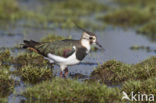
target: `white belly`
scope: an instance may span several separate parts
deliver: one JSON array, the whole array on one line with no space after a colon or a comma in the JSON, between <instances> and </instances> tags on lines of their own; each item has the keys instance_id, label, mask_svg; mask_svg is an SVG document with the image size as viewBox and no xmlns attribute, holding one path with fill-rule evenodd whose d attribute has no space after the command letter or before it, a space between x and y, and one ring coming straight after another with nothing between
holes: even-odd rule
<instances>
[{"instance_id":1,"label":"white belly","mask_svg":"<svg viewBox=\"0 0 156 103\"><path fill-rule=\"evenodd\" d=\"M49 55L47 55L50 62L53 61L58 64L61 65L67 65L65 66L77 64L81 61L77 60L76 56L76 52L75 51L72 55L67 58L66 58L59 56L49 53L47 54Z\"/></svg>"}]
</instances>

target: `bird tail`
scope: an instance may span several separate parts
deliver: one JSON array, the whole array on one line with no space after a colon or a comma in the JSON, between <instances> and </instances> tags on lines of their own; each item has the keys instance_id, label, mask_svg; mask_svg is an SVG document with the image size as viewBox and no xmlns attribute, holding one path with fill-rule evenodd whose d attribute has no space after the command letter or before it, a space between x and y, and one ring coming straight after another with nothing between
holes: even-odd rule
<instances>
[{"instance_id":1,"label":"bird tail","mask_svg":"<svg viewBox=\"0 0 156 103\"><path fill-rule=\"evenodd\" d=\"M24 45L23 43L22 46L23 44L23 48L33 48L37 45L41 43L31 40L30 41L26 40L23 40Z\"/></svg>"}]
</instances>

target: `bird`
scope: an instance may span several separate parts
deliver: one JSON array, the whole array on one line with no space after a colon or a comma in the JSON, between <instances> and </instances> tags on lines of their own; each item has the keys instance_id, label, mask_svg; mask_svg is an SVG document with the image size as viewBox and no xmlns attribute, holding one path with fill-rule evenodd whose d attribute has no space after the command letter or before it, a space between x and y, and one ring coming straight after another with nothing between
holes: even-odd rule
<instances>
[{"instance_id":1,"label":"bird","mask_svg":"<svg viewBox=\"0 0 156 103\"><path fill-rule=\"evenodd\" d=\"M44 59L47 59L50 63L54 64L59 65L59 66L61 70L59 75L61 76L59 77L67 77L68 75L68 66L70 66L78 64L85 58L90 51L91 49L91 45L95 44L102 48L102 44L101 46L97 41L97 38L95 34L95 33L90 32L83 28L79 27L77 28L79 28L83 31L80 39L78 40L72 39L68 39L60 40L53 42L39 42L32 40L23 40L23 48L26 49L30 49L34 51L43 56L44 56ZM64 71L64 75L63 73Z\"/></svg>"}]
</instances>

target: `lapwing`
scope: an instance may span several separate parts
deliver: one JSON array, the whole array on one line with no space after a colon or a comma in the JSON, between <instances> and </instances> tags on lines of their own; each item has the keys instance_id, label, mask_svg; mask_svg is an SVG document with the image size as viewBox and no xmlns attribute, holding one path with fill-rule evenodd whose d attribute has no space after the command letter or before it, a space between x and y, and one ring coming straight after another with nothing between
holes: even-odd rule
<instances>
[{"instance_id":1,"label":"lapwing","mask_svg":"<svg viewBox=\"0 0 156 103\"><path fill-rule=\"evenodd\" d=\"M90 51L92 43L93 44L95 44L102 48L102 46L97 42L97 38L95 34L84 29L79 27L83 32L81 37L80 40L67 39L59 41L51 42L37 42L32 40L28 41L29 40L24 40L23 48L26 48L31 49L35 51L41 55L43 55L45 59L49 60L50 63L53 63L59 65L61 70L60 75L62 78L63 76L63 72L65 72L64 74L65 78L68 74L68 66L71 66L80 63L86 56Z\"/></svg>"}]
</instances>

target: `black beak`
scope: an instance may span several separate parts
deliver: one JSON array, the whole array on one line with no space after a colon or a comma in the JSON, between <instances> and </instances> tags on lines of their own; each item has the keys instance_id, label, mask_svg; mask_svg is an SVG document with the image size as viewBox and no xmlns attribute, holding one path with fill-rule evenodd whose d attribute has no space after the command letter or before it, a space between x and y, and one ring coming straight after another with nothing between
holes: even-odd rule
<instances>
[{"instance_id":1,"label":"black beak","mask_svg":"<svg viewBox=\"0 0 156 103\"><path fill-rule=\"evenodd\" d=\"M105 51L105 50L102 46L102 45L97 42L96 41L96 45L98 45L101 49L101 50Z\"/></svg>"},{"instance_id":2,"label":"black beak","mask_svg":"<svg viewBox=\"0 0 156 103\"><path fill-rule=\"evenodd\" d=\"M96 45L97 45L101 48L103 48L102 45L97 42L96 41Z\"/></svg>"}]
</instances>

